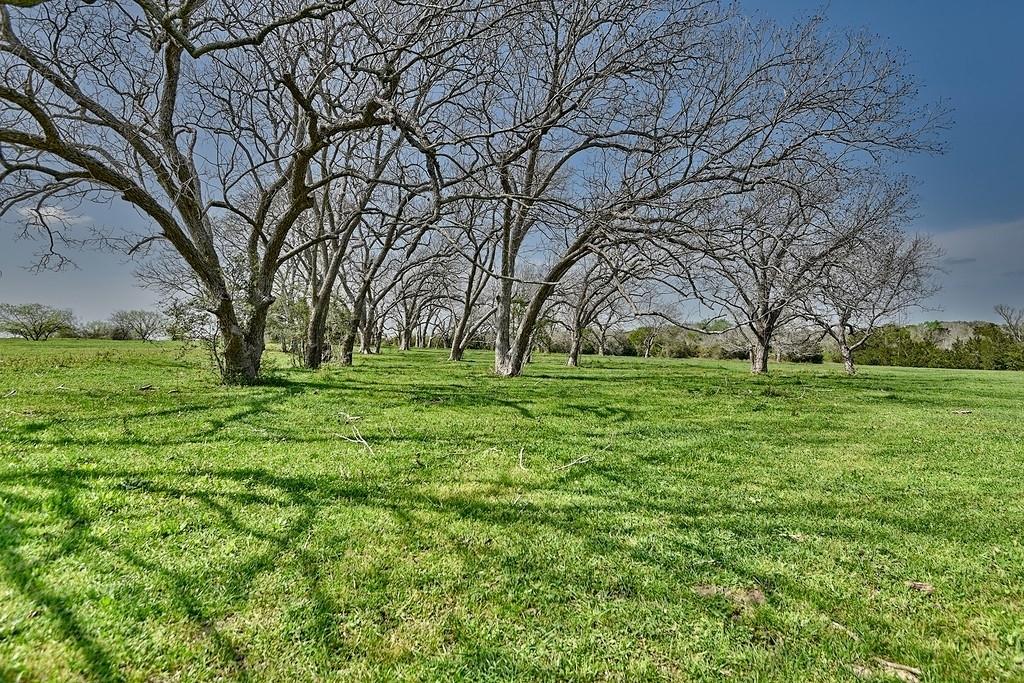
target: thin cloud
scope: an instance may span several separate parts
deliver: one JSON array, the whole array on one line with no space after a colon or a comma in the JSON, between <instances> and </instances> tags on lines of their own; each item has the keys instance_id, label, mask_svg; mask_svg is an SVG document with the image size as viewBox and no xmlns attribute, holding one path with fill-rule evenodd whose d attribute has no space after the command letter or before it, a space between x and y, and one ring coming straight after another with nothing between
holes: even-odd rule
<instances>
[{"instance_id":1,"label":"thin cloud","mask_svg":"<svg viewBox=\"0 0 1024 683\"><path fill-rule=\"evenodd\" d=\"M49 223L58 222L68 225L74 225L89 222L91 218L85 215L72 214L62 207L53 205L38 207L18 207L18 214L25 219L34 223Z\"/></svg>"}]
</instances>

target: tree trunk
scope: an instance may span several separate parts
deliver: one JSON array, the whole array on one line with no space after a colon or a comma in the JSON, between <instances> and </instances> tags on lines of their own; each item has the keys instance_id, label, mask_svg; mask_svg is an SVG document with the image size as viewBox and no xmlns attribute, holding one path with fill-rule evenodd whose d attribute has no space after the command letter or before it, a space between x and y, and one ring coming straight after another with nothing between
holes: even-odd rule
<instances>
[{"instance_id":1,"label":"tree trunk","mask_svg":"<svg viewBox=\"0 0 1024 683\"><path fill-rule=\"evenodd\" d=\"M544 305L554 289L553 283L560 281L565 274L584 254L581 249L588 236L581 235L565 257L549 270L545 278L545 283L536 290L527 306L516 332L514 339L510 339L511 313L511 281L503 280L497 321L498 331L496 342L496 362L495 369L497 374L508 377L521 375L524 363L529 361L537 325Z\"/></svg>"},{"instance_id":2,"label":"tree trunk","mask_svg":"<svg viewBox=\"0 0 1024 683\"><path fill-rule=\"evenodd\" d=\"M502 279L500 283L500 291L498 296L497 307L495 347L495 373L501 376L515 376L521 373L521 364L514 360L511 345L512 305L513 282L508 279Z\"/></svg>"},{"instance_id":3,"label":"tree trunk","mask_svg":"<svg viewBox=\"0 0 1024 683\"><path fill-rule=\"evenodd\" d=\"M856 374L856 369L854 361L853 353L848 344L844 342L839 342L839 349L844 365L845 370L848 375L852 376Z\"/></svg>"},{"instance_id":4,"label":"tree trunk","mask_svg":"<svg viewBox=\"0 0 1024 683\"><path fill-rule=\"evenodd\" d=\"M311 369L317 369L321 366L325 356L325 346L329 348L329 344L325 343L327 312L330 297L323 297L318 301L314 300L314 305L306 332L304 355L304 367Z\"/></svg>"},{"instance_id":5,"label":"tree trunk","mask_svg":"<svg viewBox=\"0 0 1024 683\"><path fill-rule=\"evenodd\" d=\"M362 302L357 302L353 308L352 317L350 320L341 344L341 355L339 361L342 366L351 366L353 363L353 354L356 337L358 333L360 324Z\"/></svg>"},{"instance_id":6,"label":"tree trunk","mask_svg":"<svg viewBox=\"0 0 1024 683\"><path fill-rule=\"evenodd\" d=\"M262 345L253 345L240 337L231 339L225 338L225 345L222 355L223 362L222 369L222 378L225 384L234 384L238 385L255 383L259 377L262 350Z\"/></svg>"},{"instance_id":7,"label":"tree trunk","mask_svg":"<svg viewBox=\"0 0 1024 683\"><path fill-rule=\"evenodd\" d=\"M367 321L360 329L360 354L365 355L372 354L373 344L373 326Z\"/></svg>"},{"instance_id":8,"label":"tree trunk","mask_svg":"<svg viewBox=\"0 0 1024 683\"><path fill-rule=\"evenodd\" d=\"M351 366L353 363L353 357L356 334L355 330L349 330L345 335L342 341L341 348L341 355L339 361L342 366Z\"/></svg>"},{"instance_id":9,"label":"tree trunk","mask_svg":"<svg viewBox=\"0 0 1024 683\"><path fill-rule=\"evenodd\" d=\"M567 367L579 367L579 360L582 344L582 335L578 333L573 333L568 356L567 363Z\"/></svg>"},{"instance_id":10,"label":"tree trunk","mask_svg":"<svg viewBox=\"0 0 1024 683\"><path fill-rule=\"evenodd\" d=\"M335 281L340 270L344 249L338 249L330 260L322 282L318 286L313 286L310 298L310 319L306 332L304 355L304 364L306 368L315 369L320 367L325 358L330 358L330 343L325 341L327 321Z\"/></svg>"},{"instance_id":11,"label":"tree trunk","mask_svg":"<svg viewBox=\"0 0 1024 683\"><path fill-rule=\"evenodd\" d=\"M255 335L245 334L239 326L233 325L227 329L221 324L221 335L224 345L221 355L221 364L222 380L225 384L240 385L255 383L259 377L262 354L264 346L262 333Z\"/></svg>"},{"instance_id":12,"label":"tree trunk","mask_svg":"<svg viewBox=\"0 0 1024 683\"><path fill-rule=\"evenodd\" d=\"M407 327L400 330L399 335L399 351L410 351L412 344L412 329Z\"/></svg>"},{"instance_id":13,"label":"tree trunk","mask_svg":"<svg viewBox=\"0 0 1024 683\"><path fill-rule=\"evenodd\" d=\"M247 328L243 329L237 320L231 298L224 296L216 312L220 336L225 344L219 362L223 383L234 385L252 384L258 381L265 342L264 335L266 320L266 313L272 299L268 299L266 304L258 307L253 312Z\"/></svg>"},{"instance_id":14,"label":"tree trunk","mask_svg":"<svg viewBox=\"0 0 1024 683\"><path fill-rule=\"evenodd\" d=\"M461 361L463 357L463 353L466 342L464 338L465 336L467 321L466 316L460 316L452 335L449 360L454 361Z\"/></svg>"},{"instance_id":15,"label":"tree trunk","mask_svg":"<svg viewBox=\"0 0 1024 683\"><path fill-rule=\"evenodd\" d=\"M751 364L751 374L766 374L768 370L769 349L768 342L758 336L751 348L750 354Z\"/></svg>"}]
</instances>

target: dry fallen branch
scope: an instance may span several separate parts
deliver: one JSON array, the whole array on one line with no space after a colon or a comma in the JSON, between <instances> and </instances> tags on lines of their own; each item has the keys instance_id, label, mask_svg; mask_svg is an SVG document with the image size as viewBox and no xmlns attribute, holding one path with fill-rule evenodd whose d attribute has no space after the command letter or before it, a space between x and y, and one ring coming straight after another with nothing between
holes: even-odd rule
<instances>
[{"instance_id":1,"label":"dry fallen branch","mask_svg":"<svg viewBox=\"0 0 1024 683\"><path fill-rule=\"evenodd\" d=\"M335 433L335 436L344 440L361 445L372 455L375 455L374 449L371 446L354 426L352 428L353 436L347 436L339 433Z\"/></svg>"},{"instance_id":2,"label":"dry fallen branch","mask_svg":"<svg viewBox=\"0 0 1024 683\"><path fill-rule=\"evenodd\" d=\"M583 456L570 462L554 468L555 471L559 471L567 469L577 465L582 464L591 460L591 456Z\"/></svg>"}]
</instances>

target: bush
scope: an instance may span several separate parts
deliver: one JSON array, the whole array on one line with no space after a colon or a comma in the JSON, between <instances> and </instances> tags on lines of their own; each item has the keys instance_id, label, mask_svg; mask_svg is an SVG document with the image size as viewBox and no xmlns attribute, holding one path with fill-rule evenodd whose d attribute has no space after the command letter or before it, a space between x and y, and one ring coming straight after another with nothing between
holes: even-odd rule
<instances>
[{"instance_id":1,"label":"bush","mask_svg":"<svg viewBox=\"0 0 1024 683\"><path fill-rule=\"evenodd\" d=\"M890 326L879 330L859 349L855 351L855 360L860 364L963 369L1010 370L1024 370L1024 344L1016 343L1008 333L996 324L986 323L973 326L973 334L969 338L956 340L949 349L940 348L935 341L937 335L927 334L921 339L914 339L909 329Z\"/></svg>"}]
</instances>

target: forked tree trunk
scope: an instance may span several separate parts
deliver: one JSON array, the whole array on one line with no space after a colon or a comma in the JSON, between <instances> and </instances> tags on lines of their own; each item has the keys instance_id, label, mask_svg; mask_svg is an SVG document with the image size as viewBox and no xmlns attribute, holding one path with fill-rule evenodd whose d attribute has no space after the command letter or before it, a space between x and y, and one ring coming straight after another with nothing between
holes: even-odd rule
<instances>
[{"instance_id":1,"label":"forked tree trunk","mask_svg":"<svg viewBox=\"0 0 1024 683\"><path fill-rule=\"evenodd\" d=\"M450 347L451 350L449 360L454 361L460 361L463 359L465 350L489 318L496 313L497 308L491 308L482 316L475 321L472 325L467 327L466 321L461 319L453 335Z\"/></svg>"},{"instance_id":2,"label":"forked tree trunk","mask_svg":"<svg viewBox=\"0 0 1024 683\"><path fill-rule=\"evenodd\" d=\"M763 308L759 310L758 324L749 323L748 328L752 332L753 341L750 354L751 366L751 373L756 375L768 373L768 365L772 339L774 335L775 327L782 313L781 309L771 310Z\"/></svg>"},{"instance_id":3,"label":"forked tree trunk","mask_svg":"<svg viewBox=\"0 0 1024 683\"><path fill-rule=\"evenodd\" d=\"M251 384L258 381L265 342L264 337L267 311L272 300L268 297L264 305L256 308L251 317L247 328L243 328L237 321L230 297L224 296L216 313L220 335L224 345L218 361L221 370L222 380L225 384Z\"/></svg>"},{"instance_id":4,"label":"forked tree trunk","mask_svg":"<svg viewBox=\"0 0 1024 683\"><path fill-rule=\"evenodd\" d=\"M245 332L238 324L225 324L219 321L220 335L224 345L221 351L219 363L223 382L232 385L237 384L241 385L255 383L259 378L264 343L263 328L257 321L252 322L250 330Z\"/></svg>"},{"instance_id":5,"label":"forked tree trunk","mask_svg":"<svg viewBox=\"0 0 1024 683\"><path fill-rule=\"evenodd\" d=\"M565 274L585 253L581 250L589 235L581 235L565 257L549 270L544 279L545 283L536 289L527 306L513 338L511 334L511 280L503 280L498 312L495 363L495 370L498 375L509 377L521 375L524 364L529 361L537 325L544 305L554 289L553 283L560 281Z\"/></svg>"},{"instance_id":6,"label":"forked tree trunk","mask_svg":"<svg viewBox=\"0 0 1024 683\"><path fill-rule=\"evenodd\" d=\"M224 346L222 353L222 379L225 384L252 384L258 380L260 372L260 366L263 348L262 342L253 343L242 335L223 336Z\"/></svg>"},{"instance_id":7,"label":"forked tree trunk","mask_svg":"<svg viewBox=\"0 0 1024 683\"><path fill-rule=\"evenodd\" d=\"M500 283L500 292L498 296L497 309L495 347L495 373L500 376L511 377L521 374L522 365L521 358L517 360L512 348L511 331L513 282L509 279L502 279Z\"/></svg>"},{"instance_id":8,"label":"forked tree trunk","mask_svg":"<svg viewBox=\"0 0 1024 683\"><path fill-rule=\"evenodd\" d=\"M329 264L323 280L318 288L314 288L310 298L310 319L306 329L304 355L303 359L305 367L312 369L316 369L320 367L324 360L330 357L330 344L325 340L328 315L335 281L339 272L343 250L339 250L333 257Z\"/></svg>"}]
</instances>

